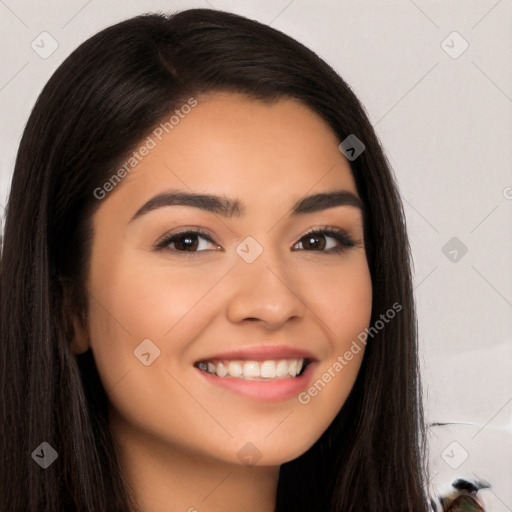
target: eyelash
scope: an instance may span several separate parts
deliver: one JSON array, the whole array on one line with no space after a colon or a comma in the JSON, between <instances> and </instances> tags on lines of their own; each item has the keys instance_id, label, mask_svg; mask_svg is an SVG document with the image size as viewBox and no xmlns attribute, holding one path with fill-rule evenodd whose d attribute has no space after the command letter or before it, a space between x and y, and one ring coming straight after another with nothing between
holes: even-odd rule
<instances>
[{"instance_id":1,"label":"eyelash","mask_svg":"<svg viewBox=\"0 0 512 512\"><path fill-rule=\"evenodd\" d=\"M354 240L349 236L345 230L328 226L311 229L302 236L294 245L295 246L311 235L322 235L333 238L342 244L336 247L325 250L311 250L306 252L321 252L329 254L336 254L341 253L348 249L356 246ZM209 234L199 229L186 230L164 237L155 243L155 249L158 251L169 251L187 254L194 254L208 251L181 251L169 248L169 245L185 235L198 235L213 244L217 245Z\"/></svg>"}]
</instances>

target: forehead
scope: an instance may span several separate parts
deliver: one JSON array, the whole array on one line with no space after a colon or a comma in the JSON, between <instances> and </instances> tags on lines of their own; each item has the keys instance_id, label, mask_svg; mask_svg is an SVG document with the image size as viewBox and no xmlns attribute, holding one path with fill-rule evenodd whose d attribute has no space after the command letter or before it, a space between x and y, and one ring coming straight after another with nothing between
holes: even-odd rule
<instances>
[{"instance_id":1,"label":"forehead","mask_svg":"<svg viewBox=\"0 0 512 512\"><path fill-rule=\"evenodd\" d=\"M163 124L141 143L152 147L123 179L111 197L120 196L136 206L142 197L148 197L169 188L247 198L249 203L261 206L269 201L282 203L307 194L335 188L357 192L349 164L338 148L339 140L325 120L307 106L294 99L284 98L268 103L236 93L215 93L196 98L198 104L174 117L172 126Z\"/></svg>"}]
</instances>

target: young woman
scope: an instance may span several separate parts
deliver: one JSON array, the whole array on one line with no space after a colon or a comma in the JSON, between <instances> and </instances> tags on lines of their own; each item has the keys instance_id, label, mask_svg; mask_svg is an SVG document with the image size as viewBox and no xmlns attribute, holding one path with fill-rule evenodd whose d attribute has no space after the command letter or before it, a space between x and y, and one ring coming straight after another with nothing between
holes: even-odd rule
<instances>
[{"instance_id":1,"label":"young woman","mask_svg":"<svg viewBox=\"0 0 512 512\"><path fill-rule=\"evenodd\" d=\"M402 206L389 165L361 104L345 82L314 53L279 31L230 13L195 8L172 15L152 14L135 17L99 32L72 53L49 80L32 111L18 151L7 212L1 270L1 435L0 510L6 512L269 511L426 511L428 507L422 415L409 249Z\"/></svg>"}]
</instances>

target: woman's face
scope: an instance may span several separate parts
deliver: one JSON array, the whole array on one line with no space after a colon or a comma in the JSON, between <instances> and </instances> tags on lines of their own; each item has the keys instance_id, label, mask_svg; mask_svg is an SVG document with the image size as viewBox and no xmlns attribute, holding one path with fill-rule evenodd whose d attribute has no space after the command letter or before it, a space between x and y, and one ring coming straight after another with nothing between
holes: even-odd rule
<instances>
[{"instance_id":1,"label":"woman's face","mask_svg":"<svg viewBox=\"0 0 512 512\"><path fill-rule=\"evenodd\" d=\"M238 464L279 465L304 453L324 432L342 407L356 378L363 355L362 349L336 371L334 366L370 322L372 286L364 248L362 212L355 202L342 200L358 193L347 161L338 148L339 141L319 116L297 101L284 98L271 105L232 92L199 97L197 105L184 111L171 129L155 131L140 145L148 148L130 173L103 199L95 215L91 265L87 285L89 296L88 333L74 340L74 350L79 353L90 346L111 405L115 428L155 449L163 458L177 449ZM218 200L196 200L185 205L165 194L219 196ZM290 377L301 360L312 361L301 376ZM223 209L224 204L239 201L238 207ZM330 198L315 195L346 192ZM327 226L332 233L318 233ZM140 210L158 195L162 197Z\"/></svg>"}]
</instances>

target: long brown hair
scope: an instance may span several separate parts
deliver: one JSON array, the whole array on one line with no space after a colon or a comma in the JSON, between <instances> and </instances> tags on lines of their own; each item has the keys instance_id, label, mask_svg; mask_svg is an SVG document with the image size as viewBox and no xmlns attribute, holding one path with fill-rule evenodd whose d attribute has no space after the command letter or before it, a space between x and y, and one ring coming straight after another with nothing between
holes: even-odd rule
<instances>
[{"instance_id":1,"label":"long brown hair","mask_svg":"<svg viewBox=\"0 0 512 512\"><path fill-rule=\"evenodd\" d=\"M427 511L424 431L417 357L417 327L411 280L411 262L403 209L391 169L363 107L345 81L312 51L275 29L234 14L204 9L191 9L172 15L142 14L101 31L79 46L60 66L42 90L26 125L17 155L7 211L0 281L1 305L0 382L0 510L4 512L125 512L136 509L117 464L115 444L106 422L107 396L101 384L90 351L77 357L70 351L70 311L86 313L85 286L92 239L91 219L99 202L93 191L102 186L141 140L187 98L214 91L237 91L268 102L285 97L297 98L326 120L341 142L352 133L365 144L365 151L350 164L359 194L365 205L365 241L373 288L372 326L395 301L403 307L398 315L368 341L360 372L345 405L320 439L302 456L281 466L275 512ZM44 471L30 455L44 441L57 450L58 460Z\"/></svg>"}]
</instances>

